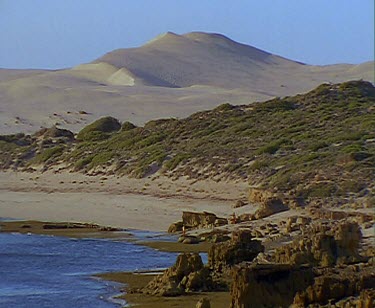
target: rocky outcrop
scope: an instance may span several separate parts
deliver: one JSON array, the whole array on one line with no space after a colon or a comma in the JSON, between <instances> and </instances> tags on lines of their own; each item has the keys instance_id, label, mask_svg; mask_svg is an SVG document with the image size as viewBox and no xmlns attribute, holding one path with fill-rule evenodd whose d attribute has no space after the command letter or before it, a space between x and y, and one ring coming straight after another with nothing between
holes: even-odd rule
<instances>
[{"instance_id":1,"label":"rocky outcrop","mask_svg":"<svg viewBox=\"0 0 375 308\"><path fill-rule=\"evenodd\" d=\"M168 233L172 233L181 232L183 229L183 222L181 221L177 221L179 222L172 223L168 229Z\"/></svg>"},{"instance_id":2,"label":"rocky outcrop","mask_svg":"<svg viewBox=\"0 0 375 308\"><path fill-rule=\"evenodd\" d=\"M285 211L289 209L283 202L281 199L274 197L275 198L270 198L261 203L260 207L258 209L255 213L254 217L256 218L254 219L259 219L267 217L280 212Z\"/></svg>"},{"instance_id":3,"label":"rocky outcrop","mask_svg":"<svg viewBox=\"0 0 375 308\"><path fill-rule=\"evenodd\" d=\"M361 259L359 255L359 247L362 236L359 225L355 222L342 222L335 224L316 224L312 225L304 231L305 235L303 238L294 240L291 244L286 245L276 249L273 259L274 262L279 263L302 264L308 264L316 266L321 266L325 267L337 264L350 263L355 262Z\"/></svg>"},{"instance_id":4,"label":"rocky outcrop","mask_svg":"<svg viewBox=\"0 0 375 308\"><path fill-rule=\"evenodd\" d=\"M325 209L320 207L311 207L309 211L311 216L315 219L326 219L335 220L350 219L354 219L360 223L371 222L375 221L374 220L374 215L371 215L359 212L352 211L342 211Z\"/></svg>"},{"instance_id":5,"label":"rocky outcrop","mask_svg":"<svg viewBox=\"0 0 375 308\"><path fill-rule=\"evenodd\" d=\"M289 207L284 203L283 198L279 195L270 191L257 188L251 188L249 191L249 202L255 204L259 204L259 207L255 214L247 217L242 217L243 220L247 220L260 219L289 209Z\"/></svg>"},{"instance_id":6,"label":"rocky outcrop","mask_svg":"<svg viewBox=\"0 0 375 308\"><path fill-rule=\"evenodd\" d=\"M226 242L217 244L211 247L208 254L208 266L212 269L218 272L221 272L236 264L240 263L244 261L252 261L259 253L264 251L264 247L259 240L252 240L251 232L248 230L239 231L233 232L231 240Z\"/></svg>"},{"instance_id":7,"label":"rocky outcrop","mask_svg":"<svg viewBox=\"0 0 375 308\"><path fill-rule=\"evenodd\" d=\"M188 229L206 228L225 225L228 223L227 219L217 217L215 214L207 212L192 212L184 211L182 215L182 220L183 226Z\"/></svg>"},{"instance_id":8,"label":"rocky outcrop","mask_svg":"<svg viewBox=\"0 0 375 308\"><path fill-rule=\"evenodd\" d=\"M373 307L374 301L375 275L375 270L374 266L366 265L352 265L347 267L329 268L315 268L307 266L302 266L286 264L253 264L245 266L238 266L233 269L233 281L231 291L232 300L231 307L236 308L265 307L291 307L295 308L310 307L334 307L329 304L334 302L336 307ZM352 305L354 303L359 305Z\"/></svg>"},{"instance_id":9,"label":"rocky outcrop","mask_svg":"<svg viewBox=\"0 0 375 308\"><path fill-rule=\"evenodd\" d=\"M268 200L268 199L278 197L274 194L276 193L271 192L271 191L258 188L250 188L249 192L248 199L250 203L262 203Z\"/></svg>"},{"instance_id":10,"label":"rocky outcrop","mask_svg":"<svg viewBox=\"0 0 375 308\"><path fill-rule=\"evenodd\" d=\"M375 266L362 266L358 265L344 268L336 268L314 269L314 275L315 277L313 283L306 288L306 290L300 291L294 297L293 308L308 307L311 305L324 305L336 302L345 298L354 296L358 296L361 291L362 297L361 301L364 303L368 303L374 300L375 276ZM341 302L346 302L351 301L348 299ZM354 307L352 306L345 306L348 307ZM366 292L365 290L370 290Z\"/></svg>"},{"instance_id":11,"label":"rocky outcrop","mask_svg":"<svg viewBox=\"0 0 375 308\"><path fill-rule=\"evenodd\" d=\"M202 234L201 236L201 240L213 243L220 243L225 242L231 240L231 238L228 231L218 230L219 229L215 229L211 231L212 232Z\"/></svg>"},{"instance_id":12,"label":"rocky outcrop","mask_svg":"<svg viewBox=\"0 0 375 308\"><path fill-rule=\"evenodd\" d=\"M357 296L351 296L339 301L335 303L335 307L342 308L354 307L359 308L371 308L375 307L375 290L373 289L367 289L369 290L364 290ZM319 305L322 307L331 308L331 304L326 304L328 305ZM309 308L313 308L313 304L308 306Z\"/></svg>"},{"instance_id":13,"label":"rocky outcrop","mask_svg":"<svg viewBox=\"0 0 375 308\"><path fill-rule=\"evenodd\" d=\"M201 257L196 253L188 254L190 253L186 253L178 255L175 265L165 271L163 274L156 277L142 290L142 293L163 296L178 296L183 294L186 292L208 290L211 286L210 278L208 269L204 267Z\"/></svg>"},{"instance_id":14,"label":"rocky outcrop","mask_svg":"<svg viewBox=\"0 0 375 308\"><path fill-rule=\"evenodd\" d=\"M311 267L302 267L284 264L274 264L262 265L254 264L249 266L235 267L233 270L233 281L231 289L231 298L232 296L231 308L276 307L288 307L292 304L296 293L305 290L313 281L313 273Z\"/></svg>"}]
</instances>

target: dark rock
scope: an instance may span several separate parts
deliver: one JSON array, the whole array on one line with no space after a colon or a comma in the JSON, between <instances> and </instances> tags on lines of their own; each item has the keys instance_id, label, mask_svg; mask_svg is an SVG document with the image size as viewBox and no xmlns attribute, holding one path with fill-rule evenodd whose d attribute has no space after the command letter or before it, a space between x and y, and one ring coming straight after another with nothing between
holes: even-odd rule
<instances>
[{"instance_id":1,"label":"dark rock","mask_svg":"<svg viewBox=\"0 0 375 308\"><path fill-rule=\"evenodd\" d=\"M375 287L375 266L350 266L345 268L338 268L314 269L314 280L306 289L297 293L294 299L294 307L307 307L311 305L325 305L331 302L335 302L351 296L357 296L362 291L363 292L368 289L373 290ZM373 299L373 293L369 292L368 294L363 293L363 301L368 302L372 295Z\"/></svg>"},{"instance_id":2,"label":"dark rock","mask_svg":"<svg viewBox=\"0 0 375 308\"><path fill-rule=\"evenodd\" d=\"M213 243L220 243L225 242L231 240L231 239L228 235L217 233L213 235L210 241Z\"/></svg>"},{"instance_id":3,"label":"dark rock","mask_svg":"<svg viewBox=\"0 0 375 308\"><path fill-rule=\"evenodd\" d=\"M68 229L68 225L66 224L45 224L41 227L43 227L43 229Z\"/></svg>"},{"instance_id":4,"label":"dark rock","mask_svg":"<svg viewBox=\"0 0 375 308\"><path fill-rule=\"evenodd\" d=\"M209 251L208 256L208 266L212 269L221 272L226 269L234 265L244 261L252 261L259 253L264 251L264 247L259 240L253 240L251 236L251 232L247 230L243 230L241 231L233 232L232 236L232 240L222 243L213 245Z\"/></svg>"},{"instance_id":5,"label":"dark rock","mask_svg":"<svg viewBox=\"0 0 375 308\"><path fill-rule=\"evenodd\" d=\"M308 267L302 267L283 264L272 264L262 265L255 264L248 266L234 267L233 272L233 281L231 291L232 301L230 307L235 308L270 307L289 307L293 302L295 294L299 291L305 290L313 281L313 275L312 268Z\"/></svg>"},{"instance_id":6,"label":"dark rock","mask_svg":"<svg viewBox=\"0 0 375 308\"><path fill-rule=\"evenodd\" d=\"M197 237L193 236L184 236L182 242L184 244L196 244L200 242L200 241Z\"/></svg>"},{"instance_id":7,"label":"dark rock","mask_svg":"<svg viewBox=\"0 0 375 308\"><path fill-rule=\"evenodd\" d=\"M205 241L213 243L219 243L227 241L231 239L232 238L228 235L229 233L229 231L217 229L213 229L212 231L205 233L201 234L201 241Z\"/></svg>"},{"instance_id":8,"label":"dark rock","mask_svg":"<svg viewBox=\"0 0 375 308\"><path fill-rule=\"evenodd\" d=\"M210 301L208 298L201 298L198 302L197 301L196 308L211 308Z\"/></svg>"},{"instance_id":9,"label":"dark rock","mask_svg":"<svg viewBox=\"0 0 375 308\"><path fill-rule=\"evenodd\" d=\"M177 221L179 222L172 223L168 229L168 233L172 233L181 232L183 229L183 222L181 221Z\"/></svg>"}]
</instances>

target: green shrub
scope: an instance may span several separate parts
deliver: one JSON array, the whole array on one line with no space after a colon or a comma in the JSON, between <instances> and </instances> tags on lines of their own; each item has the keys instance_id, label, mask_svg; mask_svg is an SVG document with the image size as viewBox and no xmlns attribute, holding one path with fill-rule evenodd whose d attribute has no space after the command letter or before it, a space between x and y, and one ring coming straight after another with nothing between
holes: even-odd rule
<instances>
[{"instance_id":1,"label":"green shrub","mask_svg":"<svg viewBox=\"0 0 375 308\"><path fill-rule=\"evenodd\" d=\"M313 184L307 189L303 191L303 197L308 198L325 198L332 197L337 191L337 186L335 183L329 182L318 182L320 183L315 183Z\"/></svg>"},{"instance_id":2,"label":"green shrub","mask_svg":"<svg viewBox=\"0 0 375 308\"><path fill-rule=\"evenodd\" d=\"M81 138L80 141L93 142L98 141L102 141L107 139L111 136L109 135L111 134L99 131L90 131L86 133L85 133L83 137L81 136L82 140Z\"/></svg>"},{"instance_id":3,"label":"green shrub","mask_svg":"<svg viewBox=\"0 0 375 308\"><path fill-rule=\"evenodd\" d=\"M346 180L341 183L340 183L339 187L338 194L342 195L346 195L350 193L357 193L359 192L367 186L363 183L357 180Z\"/></svg>"},{"instance_id":4,"label":"green shrub","mask_svg":"<svg viewBox=\"0 0 375 308\"><path fill-rule=\"evenodd\" d=\"M104 153L100 153L93 156L90 163L90 168L92 168L99 165L103 165L107 163L114 157L114 153L112 152L102 152Z\"/></svg>"},{"instance_id":5,"label":"green shrub","mask_svg":"<svg viewBox=\"0 0 375 308\"><path fill-rule=\"evenodd\" d=\"M108 116L109 117L104 117L99 119L85 127L79 132L77 136L77 140L86 140L86 135L91 132L97 132L108 133L120 130L121 129L121 125L118 120L112 117Z\"/></svg>"},{"instance_id":6,"label":"green shrub","mask_svg":"<svg viewBox=\"0 0 375 308\"><path fill-rule=\"evenodd\" d=\"M51 159L56 158L61 155L63 154L64 148L63 146L53 146L55 147L48 148L33 158L32 163L39 164L44 163Z\"/></svg>"},{"instance_id":7,"label":"green shrub","mask_svg":"<svg viewBox=\"0 0 375 308\"><path fill-rule=\"evenodd\" d=\"M121 131L128 131L133 129L137 127L132 123L128 121L124 122L121 126Z\"/></svg>"},{"instance_id":8,"label":"green shrub","mask_svg":"<svg viewBox=\"0 0 375 308\"><path fill-rule=\"evenodd\" d=\"M267 154L273 154L277 152L282 144L286 141L282 139L283 140L279 140L273 141L266 145L261 147L257 149L255 153L256 155Z\"/></svg>"},{"instance_id":9,"label":"green shrub","mask_svg":"<svg viewBox=\"0 0 375 308\"><path fill-rule=\"evenodd\" d=\"M76 170L80 170L89 164L90 164L94 156L95 155L90 155L88 156L80 159L75 163L74 168Z\"/></svg>"},{"instance_id":10,"label":"green shrub","mask_svg":"<svg viewBox=\"0 0 375 308\"><path fill-rule=\"evenodd\" d=\"M258 160L258 159L256 160L250 165L249 170L260 170L268 167L269 165L267 161L263 160Z\"/></svg>"},{"instance_id":11,"label":"green shrub","mask_svg":"<svg viewBox=\"0 0 375 308\"><path fill-rule=\"evenodd\" d=\"M179 154L178 154L169 160L164 163L164 166L166 170L174 170L179 164L184 162L188 160L191 156L189 154L185 153L181 153Z\"/></svg>"}]
</instances>

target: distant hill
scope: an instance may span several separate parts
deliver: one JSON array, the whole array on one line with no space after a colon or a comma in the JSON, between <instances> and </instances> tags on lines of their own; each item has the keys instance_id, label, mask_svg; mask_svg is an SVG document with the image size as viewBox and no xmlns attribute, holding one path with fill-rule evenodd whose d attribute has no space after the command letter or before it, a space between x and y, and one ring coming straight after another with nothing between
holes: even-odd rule
<instances>
[{"instance_id":1,"label":"distant hill","mask_svg":"<svg viewBox=\"0 0 375 308\"><path fill-rule=\"evenodd\" d=\"M246 87L260 79L269 79L274 77L268 75L267 71L297 70L302 69L303 65L271 54L253 47L237 43L224 36L217 34L209 34L196 32L183 35L177 35L173 33L165 33L139 48L114 50L95 61L95 63L106 63L122 69L137 83L148 85L170 87L187 87L197 85L215 86L225 88L233 88Z\"/></svg>"},{"instance_id":2,"label":"distant hill","mask_svg":"<svg viewBox=\"0 0 375 308\"><path fill-rule=\"evenodd\" d=\"M249 105L236 106L224 104L210 111L198 112L185 119L169 119L148 121L143 127L137 127L126 121L121 126L116 119L109 117L102 118L84 128L73 143L73 135L67 131L54 128L41 131L31 136L20 135L0 136L0 169L29 170L30 167L45 170L58 166L60 170L83 172L93 175L100 174L126 174L137 178L161 174L175 178L182 177L197 180L210 179L216 181L243 181L255 186L305 199L334 199L336 203L343 199L364 197L369 202L375 203L372 193L374 189L375 135L375 87L369 82L354 81L332 85L324 84L306 94Z\"/></svg>"},{"instance_id":3,"label":"distant hill","mask_svg":"<svg viewBox=\"0 0 375 308\"><path fill-rule=\"evenodd\" d=\"M361 79L373 82L374 70L374 61L357 65L341 64L322 66L314 66L293 61L250 46L238 43L222 35L198 32L179 35L169 32L155 38L141 47L115 50L89 63L62 70L0 70L0 132L7 133L18 131L32 132L43 126L50 126L56 123L62 126L76 131L96 118L106 115L118 116L140 125L151 119L170 117L186 117L194 112L212 108L223 103L242 104L305 92L324 82L340 82L355 79Z\"/></svg>"}]
</instances>

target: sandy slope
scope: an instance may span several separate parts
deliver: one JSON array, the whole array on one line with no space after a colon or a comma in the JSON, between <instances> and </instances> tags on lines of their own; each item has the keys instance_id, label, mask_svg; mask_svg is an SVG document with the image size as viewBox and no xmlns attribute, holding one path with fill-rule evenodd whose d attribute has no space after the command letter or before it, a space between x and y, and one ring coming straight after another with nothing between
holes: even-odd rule
<instances>
[{"instance_id":1,"label":"sandy slope","mask_svg":"<svg viewBox=\"0 0 375 308\"><path fill-rule=\"evenodd\" d=\"M165 178L148 178L140 180L123 177L92 177L81 174L72 174L66 173L56 174L49 172L43 174L29 173L0 172L0 217L8 217L22 219L30 219L52 221L71 221L92 222L104 225L147 230L166 231L171 223L181 219L182 211L206 211L213 212L220 216L229 217L233 212L231 205L239 198L245 199L247 192L247 183L217 183L209 181L192 182L182 179L175 181ZM249 205L237 210L238 214L249 209Z\"/></svg>"},{"instance_id":2,"label":"sandy slope","mask_svg":"<svg viewBox=\"0 0 375 308\"><path fill-rule=\"evenodd\" d=\"M323 82L339 82L352 79L363 79L373 81L374 71L374 62L369 62L358 65L341 64L337 65L319 66L306 65L286 59L247 45L237 43L221 35L195 32L182 35L166 33L138 48L114 50L93 62L68 69L52 71L34 70L0 70L0 133L10 133L20 131L30 132L38 130L42 126L50 126L57 123L64 127L77 131L85 125L103 115L113 115L124 121L129 120L137 124L142 124L151 119L171 117L185 117L194 112L212 108L223 103L242 104L264 100L277 96L285 96L308 91ZM90 114L86 115L79 114L83 110Z\"/></svg>"}]
</instances>

